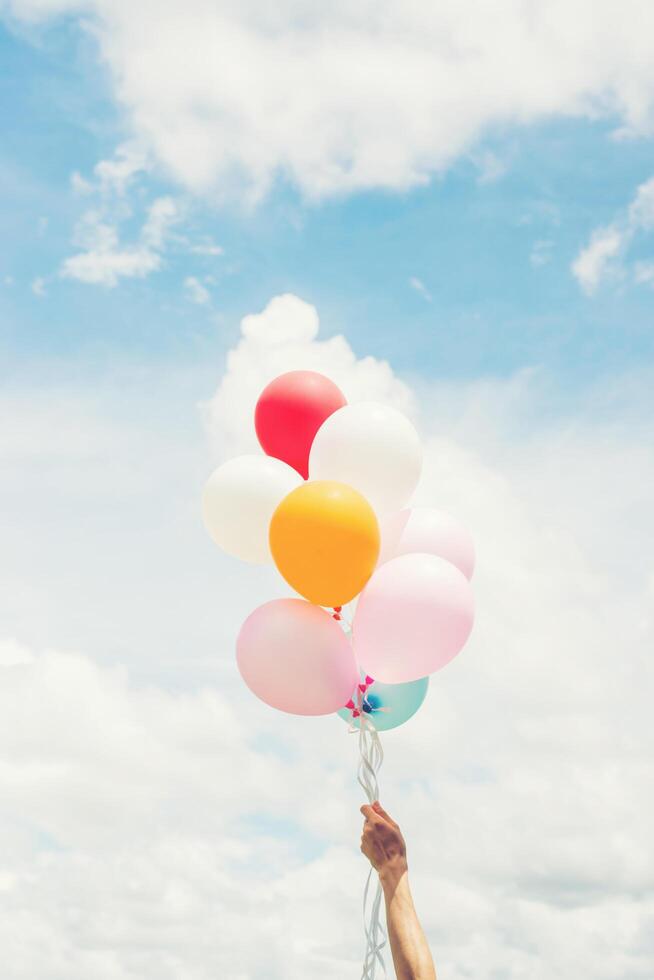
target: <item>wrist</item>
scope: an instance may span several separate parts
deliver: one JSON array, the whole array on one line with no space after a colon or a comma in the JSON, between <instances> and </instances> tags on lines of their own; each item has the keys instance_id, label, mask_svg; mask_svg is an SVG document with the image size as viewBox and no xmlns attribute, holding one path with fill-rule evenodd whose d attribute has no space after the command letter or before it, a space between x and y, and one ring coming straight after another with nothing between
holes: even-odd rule
<instances>
[{"instance_id":1,"label":"wrist","mask_svg":"<svg viewBox=\"0 0 654 980\"><path fill-rule=\"evenodd\" d=\"M408 875L408 866L405 858L390 861L383 865L379 872L379 878L384 890L394 890L404 876Z\"/></svg>"}]
</instances>

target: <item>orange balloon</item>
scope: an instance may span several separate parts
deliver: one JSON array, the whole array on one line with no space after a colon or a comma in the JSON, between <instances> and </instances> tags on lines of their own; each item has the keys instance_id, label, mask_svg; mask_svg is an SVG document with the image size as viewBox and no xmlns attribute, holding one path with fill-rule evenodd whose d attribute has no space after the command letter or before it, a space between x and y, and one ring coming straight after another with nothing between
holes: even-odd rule
<instances>
[{"instance_id":1,"label":"orange balloon","mask_svg":"<svg viewBox=\"0 0 654 980\"><path fill-rule=\"evenodd\" d=\"M360 493L347 485L331 481L308 481L290 492L279 504L272 517L269 532L270 548L277 567L284 578L298 593L315 604L328 607L343 605L355 597L362 590L375 568L379 552L380 537L377 519L372 507Z\"/></svg>"}]
</instances>

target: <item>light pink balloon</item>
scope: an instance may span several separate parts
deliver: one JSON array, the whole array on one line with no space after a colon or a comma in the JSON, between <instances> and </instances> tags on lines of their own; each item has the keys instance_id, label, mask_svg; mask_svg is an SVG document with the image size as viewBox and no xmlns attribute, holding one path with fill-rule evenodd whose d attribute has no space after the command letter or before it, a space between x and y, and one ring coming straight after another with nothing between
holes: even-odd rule
<instances>
[{"instance_id":1,"label":"light pink balloon","mask_svg":"<svg viewBox=\"0 0 654 980\"><path fill-rule=\"evenodd\" d=\"M415 680L441 669L461 651L473 626L474 606L471 586L461 571L445 559L429 554L407 554L392 559L376 570L360 596L353 622L353 646L359 665L371 676L384 683L400 683Z\"/></svg>"},{"instance_id":2,"label":"light pink balloon","mask_svg":"<svg viewBox=\"0 0 654 980\"><path fill-rule=\"evenodd\" d=\"M274 708L297 715L319 715L333 713L345 705L358 681L359 675L351 643L339 625L321 608L302 599L290 598L270 601L257 608L244 622L237 640L237 664L245 682L255 695Z\"/></svg>"},{"instance_id":3,"label":"light pink balloon","mask_svg":"<svg viewBox=\"0 0 654 980\"><path fill-rule=\"evenodd\" d=\"M448 513L430 508L408 508L387 516L380 524L381 536L380 565L397 556L410 553L427 553L439 556L453 563L468 579L472 579L475 563L475 552L473 539L466 527Z\"/></svg>"}]
</instances>

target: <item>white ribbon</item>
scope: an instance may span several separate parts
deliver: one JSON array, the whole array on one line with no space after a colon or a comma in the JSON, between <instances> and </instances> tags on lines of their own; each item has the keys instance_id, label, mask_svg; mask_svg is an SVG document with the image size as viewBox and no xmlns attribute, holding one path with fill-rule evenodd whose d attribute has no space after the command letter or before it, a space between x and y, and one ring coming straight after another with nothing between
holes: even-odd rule
<instances>
[{"instance_id":1,"label":"white ribbon","mask_svg":"<svg viewBox=\"0 0 654 980\"><path fill-rule=\"evenodd\" d=\"M372 877L376 870L371 866L365 886L363 901L364 928L366 937L366 948L361 980L375 980L378 965L381 969L385 979L387 975L385 965L381 950L386 945L387 935L381 921L382 886L379 878L372 904L368 913L368 899ZM357 775L358 781L365 793L370 804L379 799L379 789L377 775L383 761L383 751L378 733L372 720L362 709L359 697L359 744L360 756Z\"/></svg>"}]
</instances>

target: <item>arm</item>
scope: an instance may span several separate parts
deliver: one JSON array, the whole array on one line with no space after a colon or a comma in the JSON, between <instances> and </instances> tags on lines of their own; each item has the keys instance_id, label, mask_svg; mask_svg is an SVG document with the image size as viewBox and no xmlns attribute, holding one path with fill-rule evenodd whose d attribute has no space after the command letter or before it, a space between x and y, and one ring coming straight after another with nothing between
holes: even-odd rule
<instances>
[{"instance_id":1,"label":"arm","mask_svg":"<svg viewBox=\"0 0 654 980\"><path fill-rule=\"evenodd\" d=\"M387 924L393 960L398 980L437 980L432 957L414 906L409 885L405 842L397 823L391 819L377 801L371 806L362 806L361 811L365 818L361 844L361 849L379 874L385 898Z\"/></svg>"}]
</instances>

